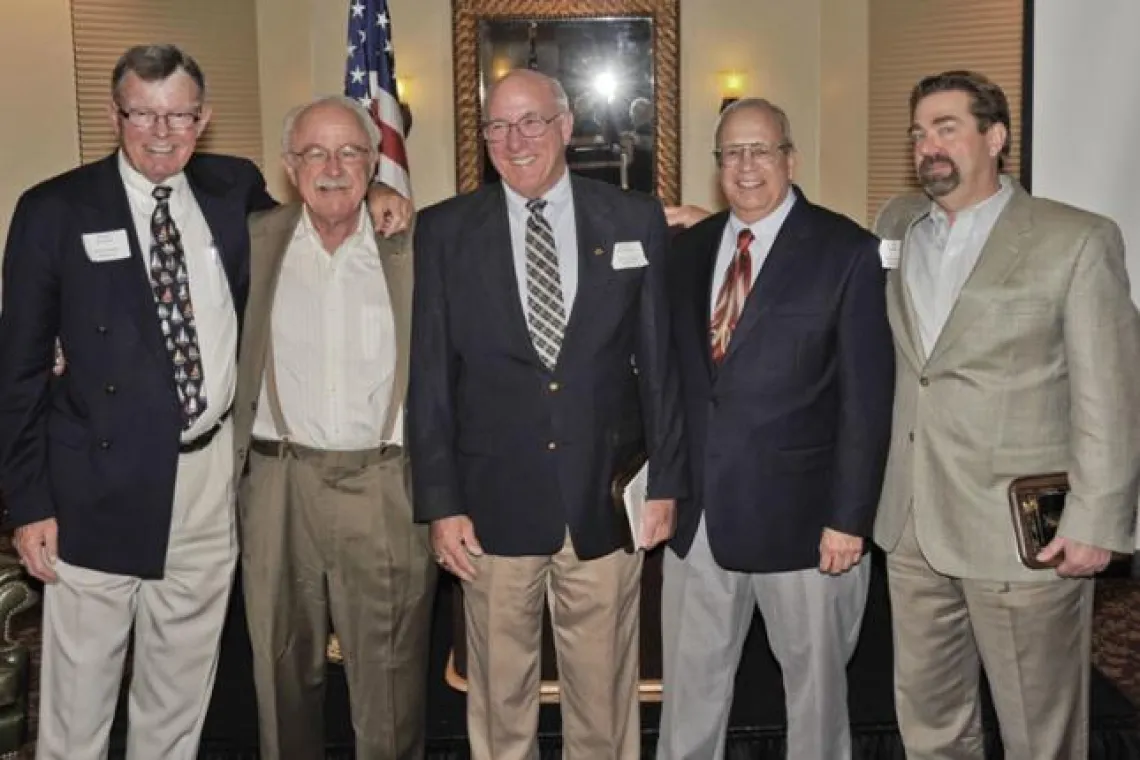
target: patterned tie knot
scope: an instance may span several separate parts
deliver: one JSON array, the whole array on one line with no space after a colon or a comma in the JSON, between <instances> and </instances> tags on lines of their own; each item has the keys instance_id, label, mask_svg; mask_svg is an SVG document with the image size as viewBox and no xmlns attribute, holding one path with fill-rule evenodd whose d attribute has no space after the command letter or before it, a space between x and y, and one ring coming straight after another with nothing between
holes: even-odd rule
<instances>
[{"instance_id":1,"label":"patterned tie knot","mask_svg":"<svg viewBox=\"0 0 1140 760\"><path fill-rule=\"evenodd\" d=\"M528 210L531 214L542 214L548 202L543 199L539 198L527 201L526 206Z\"/></svg>"},{"instance_id":2,"label":"patterned tie knot","mask_svg":"<svg viewBox=\"0 0 1140 760\"><path fill-rule=\"evenodd\" d=\"M156 185L152 191L152 197L160 203L167 202L172 193L172 188L164 185Z\"/></svg>"},{"instance_id":3,"label":"patterned tie knot","mask_svg":"<svg viewBox=\"0 0 1140 760\"><path fill-rule=\"evenodd\" d=\"M737 251L742 252L748 250L755 237L750 228L745 227L738 233L737 246Z\"/></svg>"}]
</instances>

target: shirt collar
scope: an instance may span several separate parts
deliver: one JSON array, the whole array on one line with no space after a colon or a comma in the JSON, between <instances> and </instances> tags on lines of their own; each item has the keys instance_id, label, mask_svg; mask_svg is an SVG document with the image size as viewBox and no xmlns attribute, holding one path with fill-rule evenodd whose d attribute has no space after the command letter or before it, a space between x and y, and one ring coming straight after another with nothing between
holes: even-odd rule
<instances>
[{"instance_id":1,"label":"shirt collar","mask_svg":"<svg viewBox=\"0 0 1140 760\"><path fill-rule=\"evenodd\" d=\"M1003 205L1013 191L1012 181L1007 175L1001 174L999 178L999 189L992 195L971 206L956 212L954 216L954 222L964 221L969 222L996 206ZM952 224L950 216L943 208L932 200L928 216L937 233L947 232Z\"/></svg>"},{"instance_id":2,"label":"shirt collar","mask_svg":"<svg viewBox=\"0 0 1140 760\"><path fill-rule=\"evenodd\" d=\"M733 211L730 216L730 226L734 235L738 235L745 228L750 229L757 240L773 241L797 200L795 189L789 186L786 196L775 210L763 218L751 224L744 223Z\"/></svg>"},{"instance_id":3,"label":"shirt collar","mask_svg":"<svg viewBox=\"0 0 1140 760\"><path fill-rule=\"evenodd\" d=\"M130 164L121 148L118 152L118 168L124 183L127 188L152 199L152 193L157 184L152 182ZM170 187L172 191L172 197L179 197L187 188L188 184L185 172L181 171L167 178L160 184Z\"/></svg>"},{"instance_id":4,"label":"shirt collar","mask_svg":"<svg viewBox=\"0 0 1140 760\"><path fill-rule=\"evenodd\" d=\"M360 207L358 224L356 230L341 244L341 248L348 246L359 246L371 253L380 255L376 244L374 230L369 213L363 201ZM307 206L302 205L301 218L294 231L294 239L308 238L314 245L323 250L323 243L314 226Z\"/></svg>"},{"instance_id":5,"label":"shirt collar","mask_svg":"<svg viewBox=\"0 0 1140 760\"><path fill-rule=\"evenodd\" d=\"M556 182L541 198L547 202L547 207L544 213L548 218L559 213L570 204L572 198L570 176L568 168ZM503 187L507 198L508 206L513 213L525 215L529 213L526 205L530 199L524 197L504 182Z\"/></svg>"}]
</instances>

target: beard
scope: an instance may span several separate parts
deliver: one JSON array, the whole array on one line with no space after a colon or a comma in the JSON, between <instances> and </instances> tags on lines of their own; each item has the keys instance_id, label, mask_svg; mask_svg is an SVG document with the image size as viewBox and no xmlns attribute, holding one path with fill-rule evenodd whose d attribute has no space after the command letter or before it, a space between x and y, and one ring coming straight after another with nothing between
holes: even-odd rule
<instances>
[{"instance_id":1,"label":"beard","mask_svg":"<svg viewBox=\"0 0 1140 760\"><path fill-rule=\"evenodd\" d=\"M956 190L961 182L961 175L957 165L947 156L929 156L922 159L917 170L919 182L927 194L935 198L942 197ZM940 165L946 165L951 170L944 174L939 174L934 171Z\"/></svg>"}]
</instances>

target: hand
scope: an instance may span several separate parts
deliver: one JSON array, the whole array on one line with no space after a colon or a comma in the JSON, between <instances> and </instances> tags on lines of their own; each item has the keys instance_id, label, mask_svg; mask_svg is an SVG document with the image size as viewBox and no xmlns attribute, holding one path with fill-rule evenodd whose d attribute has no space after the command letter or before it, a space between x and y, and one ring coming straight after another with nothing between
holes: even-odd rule
<instances>
[{"instance_id":1,"label":"hand","mask_svg":"<svg viewBox=\"0 0 1140 760\"><path fill-rule=\"evenodd\" d=\"M436 560L441 567L468 582L475 580L476 571L468 555L483 556L483 551L475 535L473 524L468 516L458 515L432 521L430 528L430 541Z\"/></svg>"},{"instance_id":2,"label":"hand","mask_svg":"<svg viewBox=\"0 0 1140 760\"><path fill-rule=\"evenodd\" d=\"M14 542L21 562L32 576L46 583L54 583L59 579L53 567L58 557L58 526L55 518L49 518L18 527L14 533Z\"/></svg>"},{"instance_id":3,"label":"hand","mask_svg":"<svg viewBox=\"0 0 1140 760\"><path fill-rule=\"evenodd\" d=\"M832 575L840 575L846 572L859 562L863 552L863 537L847 534L831 528L825 527L822 532L820 544L820 571Z\"/></svg>"},{"instance_id":4,"label":"hand","mask_svg":"<svg viewBox=\"0 0 1140 760\"><path fill-rule=\"evenodd\" d=\"M1091 576L1105 569L1112 557L1110 550L1086 544L1067 538L1057 536L1037 554L1038 561L1050 564L1056 563L1055 571L1059 576L1072 577Z\"/></svg>"},{"instance_id":5,"label":"hand","mask_svg":"<svg viewBox=\"0 0 1140 760\"><path fill-rule=\"evenodd\" d=\"M671 227L679 226L685 228L691 227L711 215L711 212L701 207L693 205L684 205L680 206L666 206L664 211L667 223Z\"/></svg>"},{"instance_id":6,"label":"hand","mask_svg":"<svg viewBox=\"0 0 1140 760\"><path fill-rule=\"evenodd\" d=\"M672 537L675 529L676 503L675 499L653 499L645 501L643 508L638 548L651 549Z\"/></svg>"},{"instance_id":7,"label":"hand","mask_svg":"<svg viewBox=\"0 0 1140 760\"><path fill-rule=\"evenodd\" d=\"M404 231L408 228L414 211L413 203L393 189L385 185L373 183L369 190L367 198L368 209L376 232L387 238Z\"/></svg>"}]
</instances>

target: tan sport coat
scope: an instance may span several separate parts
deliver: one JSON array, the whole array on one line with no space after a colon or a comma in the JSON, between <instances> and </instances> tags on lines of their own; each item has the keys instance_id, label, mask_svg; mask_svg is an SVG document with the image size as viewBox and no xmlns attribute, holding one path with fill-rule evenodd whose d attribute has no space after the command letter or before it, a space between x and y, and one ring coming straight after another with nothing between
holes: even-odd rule
<instances>
[{"instance_id":1,"label":"tan sport coat","mask_svg":"<svg viewBox=\"0 0 1140 760\"><path fill-rule=\"evenodd\" d=\"M888 312L896 349L896 392L890 455L874 532L875 541L889 552L897 545L912 507L918 540L932 568L949 576L994 581L1046 580L1058 577L1052 570L1032 571L1019 564L1006 492L1012 478L1066 470L1072 485L1059 533L1074 540L1122 552L1130 552L1140 473L1140 318L1131 300L1122 237L1116 225L1108 219L1055 202L1032 197L1015 183L1013 196L998 219L929 357L924 355L904 274L909 261L909 230L931 207L922 196L897 197L885 206L874 227L883 240L902 240L900 266L887 277Z\"/></svg>"},{"instance_id":2,"label":"tan sport coat","mask_svg":"<svg viewBox=\"0 0 1140 760\"><path fill-rule=\"evenodd\" d=\"M251 261L250 286L240 347L234 412L235 426L234 444L236 461L235 476L240 479L246 460L264 374L270 334L270 318L278 279L285 254L301 216L301 204L293 203L255 214L250 219ZM377 235L376 240L392 305L397 345L397 361L388 417L389 425L404 402L407 390L413 280L412 232L410 228L404 232L389 238Z\"/></svg>"}]
</instances>

